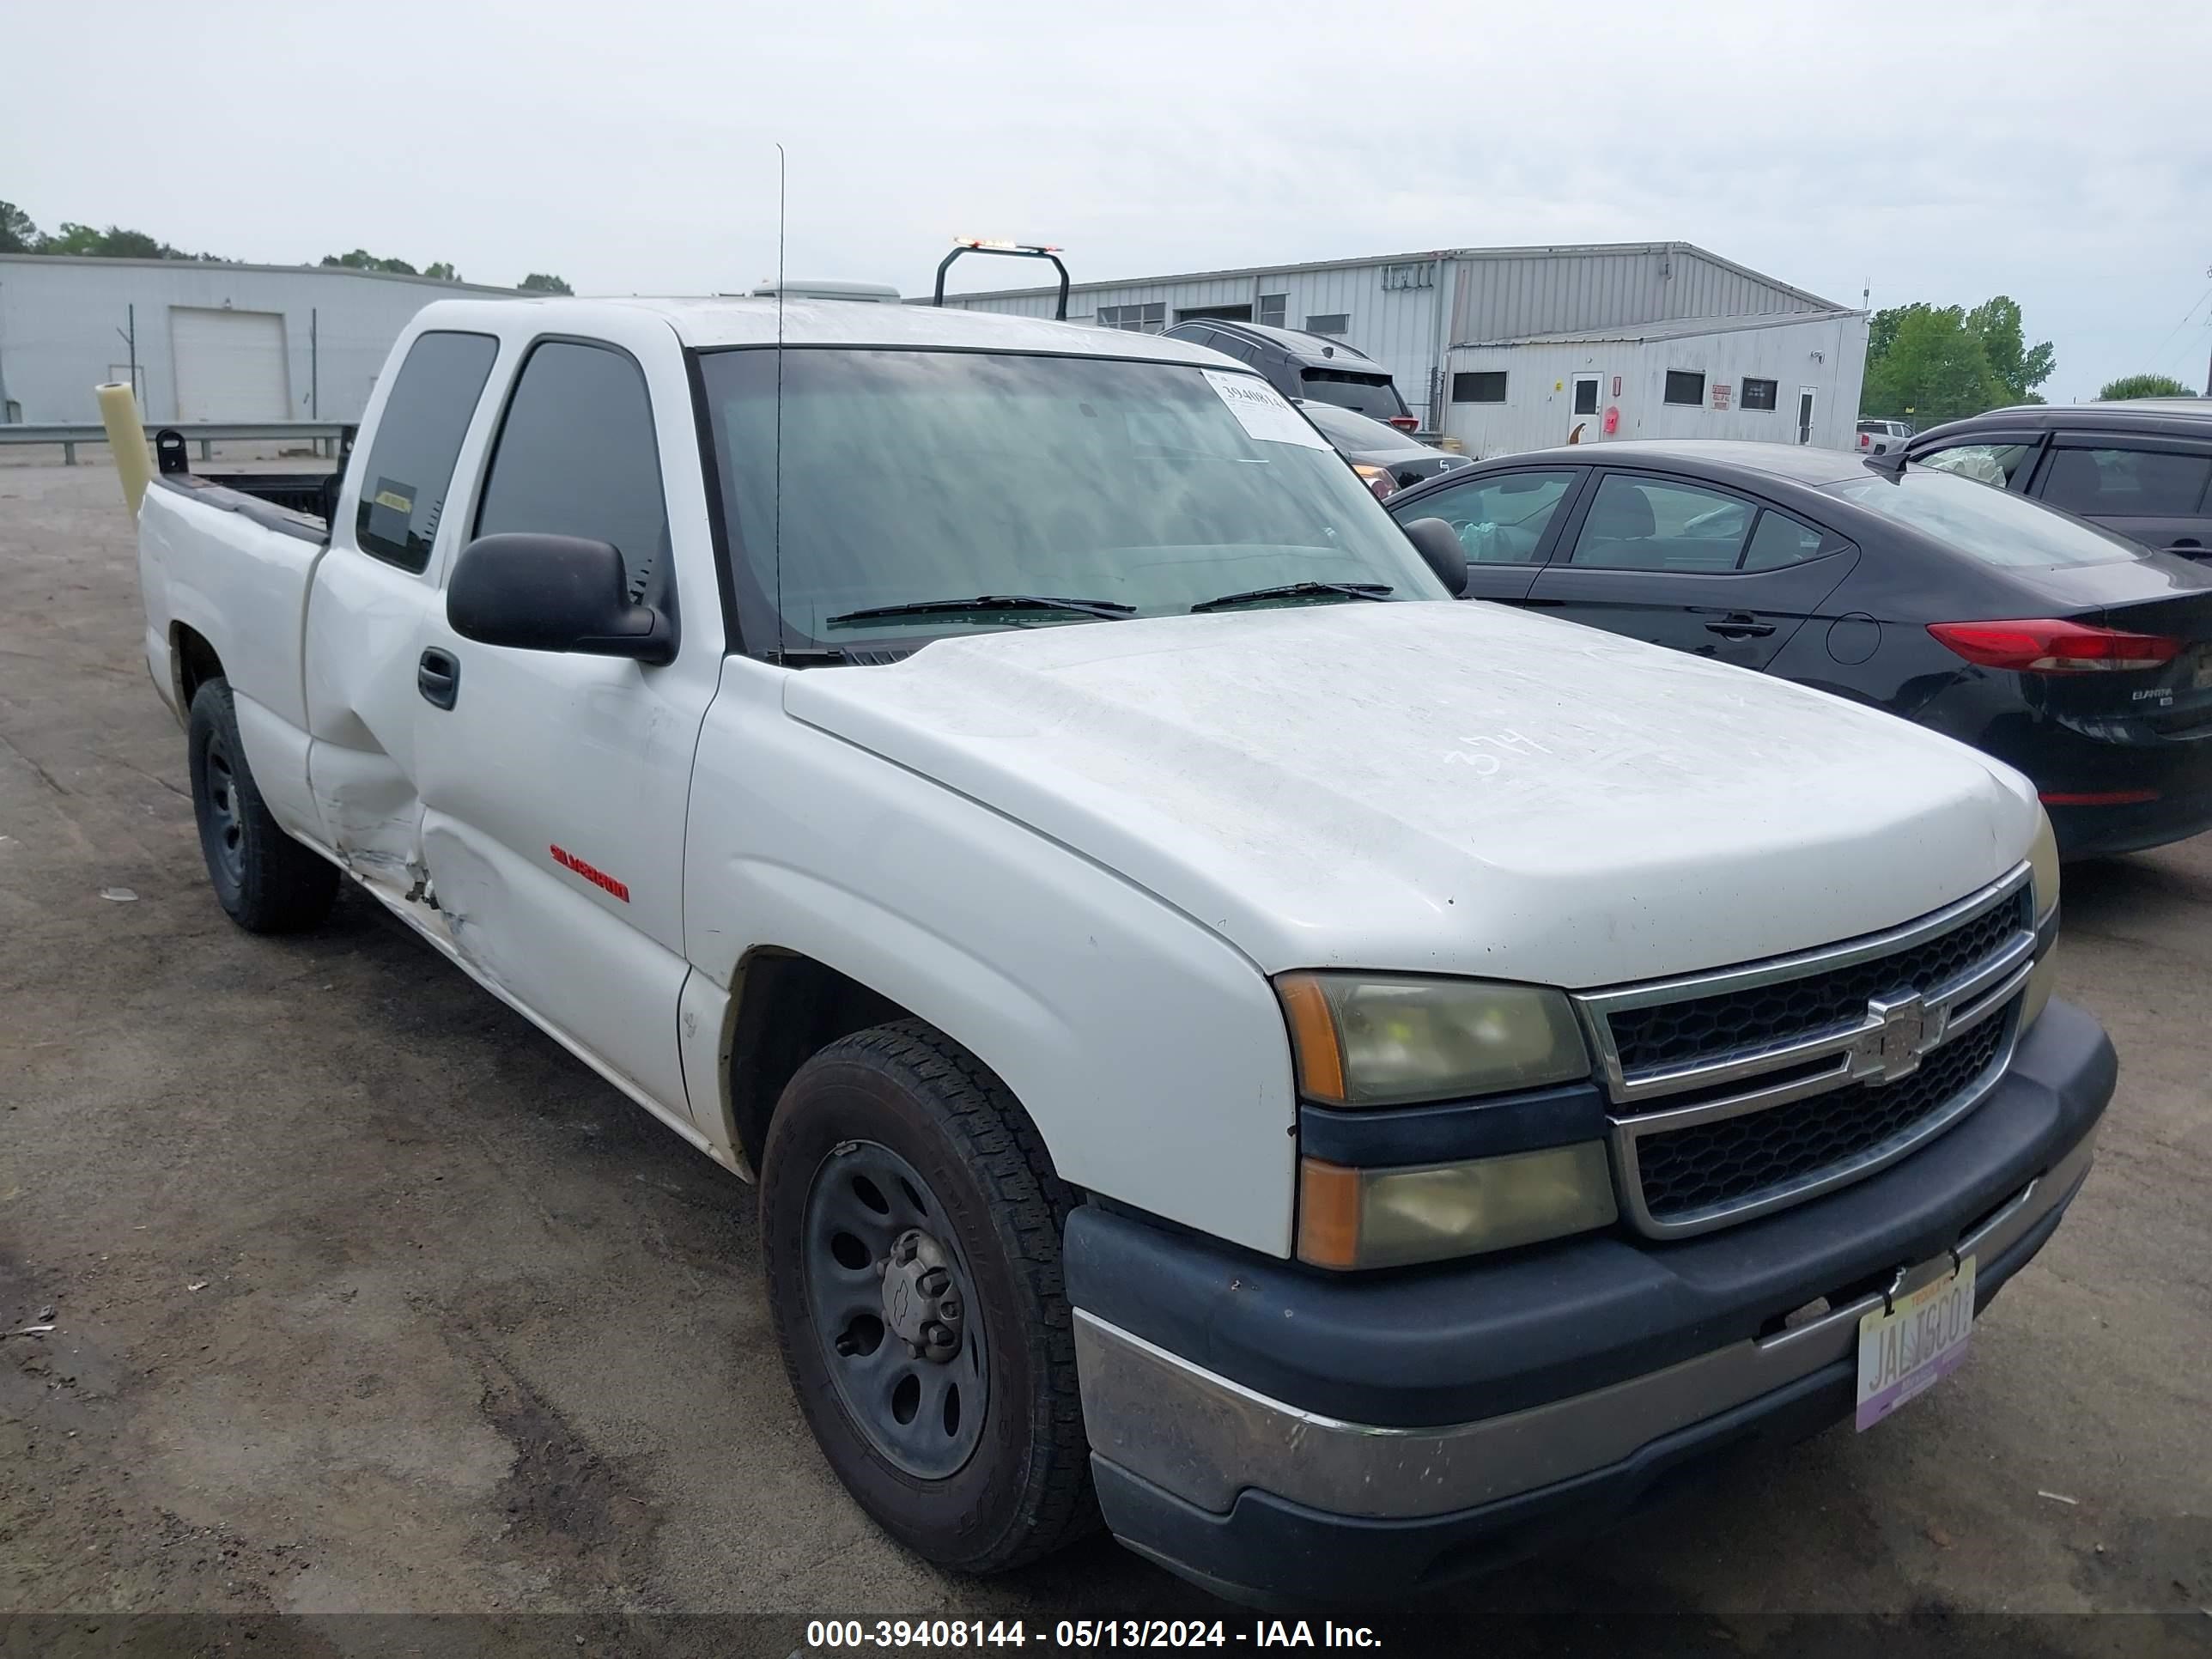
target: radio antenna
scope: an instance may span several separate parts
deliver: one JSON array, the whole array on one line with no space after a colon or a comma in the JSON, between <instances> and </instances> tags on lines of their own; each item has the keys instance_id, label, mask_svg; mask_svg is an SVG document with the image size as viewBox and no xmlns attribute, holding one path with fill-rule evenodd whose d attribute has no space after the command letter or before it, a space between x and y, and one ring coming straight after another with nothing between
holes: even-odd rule
<instances>
[{"instance_id":1,"label":"radio antenna","mask_svg":"<svg viewBox=\"0 0 2212 1659\"><path fill-rule=\"evenodd\" d=\"M781 444L783 400L786 212L786 156L784 146L778 142L778 228L775 313L776 326L776 380L773 452L773 529L776 623L776 656L781 665L787 657L781 571Z\"/></svg>"}]
</instances>

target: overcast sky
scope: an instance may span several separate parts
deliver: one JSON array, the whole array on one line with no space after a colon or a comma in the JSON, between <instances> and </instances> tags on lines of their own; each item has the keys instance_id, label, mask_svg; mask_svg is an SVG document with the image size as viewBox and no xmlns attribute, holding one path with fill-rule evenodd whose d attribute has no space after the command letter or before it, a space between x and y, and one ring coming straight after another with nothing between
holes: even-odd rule
<instances>
[{"instance_id":1,"label":"overcast sky","mask_svg":"<svg viewBox=\"0 0 2212 1659\"><path fill-rule=\"evenodd\" d=\"M359 246L500 284L553 270L585 293L730 291L775 267L775 141L789 151L788 272L881 281L926 293L936 260L956 233L1058 242L1079 281L1462 246L1682 239L1839 301L1971 303L2004 291L2024 306L2029 339L2056 342L2055 401L2091 396L2112 374L2154 369L2203 385L2212 319L2212 4L1805 3L790 3L447 0L444 4L5 3L0 20L0 192L50 229L63 219L140 228L172 244L261 262L303 262ZM973 287L1014 285L1027 268L974 260Z\"/></svg>"}]
</instances>

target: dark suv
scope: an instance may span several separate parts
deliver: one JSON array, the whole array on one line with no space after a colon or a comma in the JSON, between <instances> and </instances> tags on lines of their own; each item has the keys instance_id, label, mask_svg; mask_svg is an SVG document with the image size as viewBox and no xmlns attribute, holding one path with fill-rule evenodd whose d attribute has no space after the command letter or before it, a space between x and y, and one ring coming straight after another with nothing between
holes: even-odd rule
<instances>
[{"instance_id":1,"label":"dark suv","mask_svg":"<svg viewBox=\"0 0 2212 1659\"><path fill-rule=\"evenodd\" d=\"M1250 364L1287 398L1324 402L1346 408L1409 433L1419 428L1390 374L1355 348L1326 336L1236 320L1192 319L1164 330L1165 337L1207 346Z\"/></svg>"},{"instance_id":2,"label":"dark suv","mask_svg":"<svg viewBox=\"0 0 2212 1659\"><path fill-rule=\"evenodd\" d=\"M2029 405L2005 408L1931 428L1891 451L1906 464L1954 471L2069 511L2144 545L2200 561L2212 556L2212 398L2161 398L2066 405Z\"/></svg>"}]
</instances>

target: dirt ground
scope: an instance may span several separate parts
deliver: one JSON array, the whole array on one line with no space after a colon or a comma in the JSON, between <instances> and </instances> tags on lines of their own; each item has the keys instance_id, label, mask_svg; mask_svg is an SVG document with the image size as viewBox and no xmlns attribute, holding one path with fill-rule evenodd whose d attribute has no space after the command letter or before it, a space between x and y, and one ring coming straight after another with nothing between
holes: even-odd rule
<instances>
[{"instance_id":1,"label":"dirt ground","mask_svg":"<svg viewBox=\"0 0 2212 1659\"><path fill-rule=\"evenodd\" d=\"M1255 1624L1100 1540L1040 1568L980 1585L938 1574L877 1534L837 1488L805 1431L773 1346L756 1264L754 1192L690 1151L356 893L307 938L259 940L229 925L209 893L191 824L180 734L146 680L131 529L106 467L9 464L0 451L0 1650L404 1652L459 1640L467 1650L792 1651L810 1618L927 1618L1223 1617L1234 1648ZM1413 1608L1362 1613L1391 1651L2078 1654L2205 1651L2212 1632L2212 839L2068 872L2063 987L2112 1030L2123 1069L2096 1169L2056 1241L1995 1304L1961 1372L1873 1434L1832 1433L1597 1542ZM351 1614L471 1614L425 1626Z\"/></svg>"}]
</instances>

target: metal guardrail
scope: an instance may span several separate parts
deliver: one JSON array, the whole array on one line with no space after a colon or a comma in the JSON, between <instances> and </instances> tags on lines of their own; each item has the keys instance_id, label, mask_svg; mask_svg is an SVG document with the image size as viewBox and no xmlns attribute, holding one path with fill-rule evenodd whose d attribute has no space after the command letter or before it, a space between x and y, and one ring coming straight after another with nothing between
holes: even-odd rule
<instances>
[{"instance_id":1,"label":"metal guardrail","mask_svg":"<svg viewBox=\"0 0 2212 1659\"><path fill-rule=\"evenodd\" d=\"M354 422L160 422L158 429L172 429L199 445L199 459L210 459L210 444L222 441L272 442L298 440L313 441L317 454L336 457L341 441ZM81 443L106 444L107 435L103 423L96 422L76 423L0 423L0 444L58 444L63 447L65 465L76 465L76 447Z\"/></svg>"}]
</instances>

